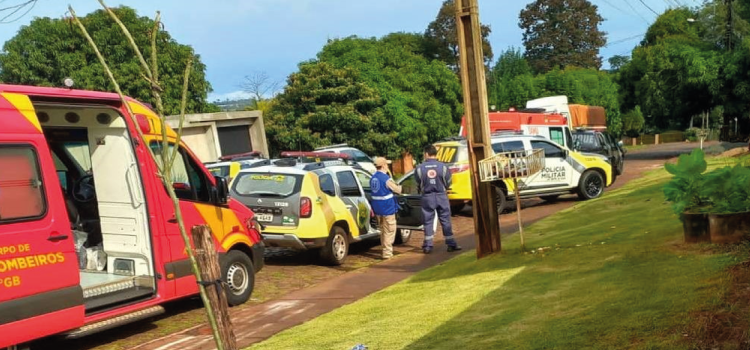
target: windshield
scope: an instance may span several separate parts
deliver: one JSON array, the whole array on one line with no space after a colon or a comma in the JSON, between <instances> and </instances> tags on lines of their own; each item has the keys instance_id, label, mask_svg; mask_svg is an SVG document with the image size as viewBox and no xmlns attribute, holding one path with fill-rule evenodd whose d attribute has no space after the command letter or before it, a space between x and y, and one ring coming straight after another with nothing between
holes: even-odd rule
<instances>
[{"instance_id":1,"label":"windshield","mask_svg":"<svg viewBox=\"0 0 750 350\"><path fill-rule=\"evenodd\" d=\"M249 196L286 197L299 191L302 175L277 174L271 173L241 173L234 182L233 191L242 196Z\"/></svg>"},{"instance_id":2,"label":"windshield","mask_svg":"<svg viewBox=\"0 0 750 350\"><path fill-rule=\"evenodd\" d=\"M463 145L446 145L436 144L435 146L438 151L437 156L437 160L444 163L448 164L466 161L468 161L468 155L467 148Z\"/></svg>"},{"instance_id":3,"label":"windshield","mask_svg":"<svg viewBox=\"0 0 750 350\"><path fill-rule=\"evenodd\" d=\"M230 172L230 168L227 164L222 166L208 166L207 169L212 175L224 177L228 177Z\"/></svg>"},{"instance_id":4,"label":"windshield","mask_svg":"<svg viewBox=\"0 0 750 350\"><path fill-rule=\"evenodd\" d=\"M599 144L596 137L595 133L574 133L573 136L574 140L580 142L580 150L595 150L599 148Z\"/></svg>"}]
</instances>

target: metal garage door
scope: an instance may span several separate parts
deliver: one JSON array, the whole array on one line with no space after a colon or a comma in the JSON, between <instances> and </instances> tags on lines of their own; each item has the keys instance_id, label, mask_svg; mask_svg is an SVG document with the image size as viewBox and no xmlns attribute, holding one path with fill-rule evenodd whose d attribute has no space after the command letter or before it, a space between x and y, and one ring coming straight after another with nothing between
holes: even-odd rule
<instances>
[{"instance_id":1,"label":"metal garage door","mask_svg":"<svg viewBox=\"0 0 750 350\"><path fill-rule=\"evenodd\" d=\"M229 155L243 153L252 151L251 141L249 134L249 127L246 125L239 125L241 126L221 127L218 128L218 134L220 147L222 155Z\"/></svg>"}]
</instances>

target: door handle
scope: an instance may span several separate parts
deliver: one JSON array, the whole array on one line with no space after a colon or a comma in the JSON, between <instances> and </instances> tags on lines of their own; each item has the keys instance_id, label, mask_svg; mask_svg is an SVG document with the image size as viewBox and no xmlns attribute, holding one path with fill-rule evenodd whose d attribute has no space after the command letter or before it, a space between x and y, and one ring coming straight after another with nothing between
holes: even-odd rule
<instances>
[{"instance_id":1,"label":"door handle","mask_svg":"<svg viewBox=\"0 0 750 350\"><path fill-rule=\"evenodd\" d=\"M168 218L167 222L172 223L177 223L176 215L175 217L174 215L169 219Z\"/></svg>"},{"instance_id":2,"label":"door handle","mask_svg":"<svg viewBox=\"0 0 750 350\"><path fill-rule=\"evenodd\" d=\"M52 242L56 242L68 239L68 235L64 234L52 234L46 239Z\"/></svg>"}]
</instances>

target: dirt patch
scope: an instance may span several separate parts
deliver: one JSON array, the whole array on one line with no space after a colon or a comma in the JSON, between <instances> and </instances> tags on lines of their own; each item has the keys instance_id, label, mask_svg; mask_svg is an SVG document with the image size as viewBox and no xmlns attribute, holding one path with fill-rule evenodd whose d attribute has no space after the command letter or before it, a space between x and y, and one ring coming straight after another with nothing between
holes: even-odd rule
<instances>
[{"instance_id":1,"label":"dirt patch","mask_svg":"<svg viewBox=\"0 0 750 350\"><path fill-rule=\"evenodd\" d=\"M696 312L691 315L690 327L683 335L685 341L689 343L696 349L750 349L750 341L748 337L750 306L750 261L746 261L728 268L727 275L729 285L721 302L715 309Z\"/></svg>"}]
</instances>

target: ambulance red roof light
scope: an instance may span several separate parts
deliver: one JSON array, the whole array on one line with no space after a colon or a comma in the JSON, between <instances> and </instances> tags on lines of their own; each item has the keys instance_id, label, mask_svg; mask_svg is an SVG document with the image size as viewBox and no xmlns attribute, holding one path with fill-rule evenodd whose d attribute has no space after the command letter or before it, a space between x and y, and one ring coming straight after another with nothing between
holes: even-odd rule
<instances>
[{"instance_id":1,"label":"ambulance red roof light","mask_svg":"<svg viewBox=\"0 0 750 350\"><path fill-rule=\"evenodd\" d=\"M145 115L141 114L136 114L136 120L139 128L141 129L142 133L147 134L151 132L151 127L150 123L148 119Z\"/></svg>"}]
</instances>

